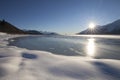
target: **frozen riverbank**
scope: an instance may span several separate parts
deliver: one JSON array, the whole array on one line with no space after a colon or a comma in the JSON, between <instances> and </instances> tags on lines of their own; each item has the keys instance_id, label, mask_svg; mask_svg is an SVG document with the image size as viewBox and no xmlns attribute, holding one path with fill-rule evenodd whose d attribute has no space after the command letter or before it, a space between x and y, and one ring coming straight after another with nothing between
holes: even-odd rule
<instances>
[{"instance_id":1,"label":"frozen riverbank","mask_svg":"<svg viewBox=\"0 0 120 80\"><path fill-rule=\"evenodd\" d=\"M92 59L84 57L77 57L61 56L52 54L48 52L42 51L29 50L15 47L13 46L7 46L8 42L7 40L10 38L19 37L18 35L11 35L1 34L0 37L0 80L39 80L120 80L120 60L106 59Z\"/></svg>"}]
</instances>

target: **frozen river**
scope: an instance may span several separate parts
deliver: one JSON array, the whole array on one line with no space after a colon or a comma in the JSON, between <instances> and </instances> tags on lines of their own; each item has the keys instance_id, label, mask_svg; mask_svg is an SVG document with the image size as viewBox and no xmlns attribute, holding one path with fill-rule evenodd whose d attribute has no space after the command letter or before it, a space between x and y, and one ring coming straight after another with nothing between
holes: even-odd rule
<instances>
[{"instance_id":1,"label":"frozen river","mask_svg":"<svg viewBox=\"0 0 120 80\"><path fill-rule=\"evenodd\" d=\"M11 42L10 45L19 46L17 47L26 48L32 50L41 50L51 52L55 54L61 55L74 56L83 56L95 58L112 59L120 59L120 36L113 36L115 35L111 36L110 35L108 36L96 35L88 36L85 35L81 36L33 36L18 38L15 39L15 41Z\"/></svg>"}]
</instances>

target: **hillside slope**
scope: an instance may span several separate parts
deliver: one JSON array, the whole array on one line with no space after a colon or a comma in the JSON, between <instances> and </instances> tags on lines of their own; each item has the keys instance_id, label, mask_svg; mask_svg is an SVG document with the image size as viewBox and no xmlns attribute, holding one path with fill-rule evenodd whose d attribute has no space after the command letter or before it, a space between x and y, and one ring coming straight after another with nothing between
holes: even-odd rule
<instances>
[{"instance_id":1,"label":"hillside slope","mask_svg":"<svg viewBox=\"0 0 120 80\"><path fill-rule=\"evenodd\" d=\"M0 22L0 32L2 32L12 34L24 34L26 33L15 26L9 23L4 20L3 20L1 21Z\"/></svg>"}]
</instances>

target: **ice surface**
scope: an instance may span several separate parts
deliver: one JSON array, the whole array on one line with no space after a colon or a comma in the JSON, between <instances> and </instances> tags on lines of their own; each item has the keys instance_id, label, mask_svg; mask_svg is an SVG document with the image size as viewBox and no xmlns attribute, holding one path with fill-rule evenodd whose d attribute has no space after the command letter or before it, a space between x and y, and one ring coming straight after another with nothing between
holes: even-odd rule
<instances>
[{"instance_id":1,"label":"ice surface","mask_svg":"<svg viewBox=\"0 0 120 80\"><path fill-rule=\"evenodd\" d=\"M53 54L49 52L43 51L29 50L20 48L13 46L7 46L8 42L7 40L10 38L17 37L21 36L20 35L16 35L0 34L0 80L120 80L120 60L106 59L91 59L86 57L62 56Z\"/></svg>"}]
</instances>

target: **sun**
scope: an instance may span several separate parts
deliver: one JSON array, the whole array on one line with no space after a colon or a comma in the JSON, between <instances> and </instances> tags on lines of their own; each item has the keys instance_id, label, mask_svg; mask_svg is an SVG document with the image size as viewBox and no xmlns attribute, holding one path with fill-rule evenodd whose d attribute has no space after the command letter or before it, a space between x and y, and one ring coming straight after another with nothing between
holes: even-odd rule
<instances>
[{"instance_id":1,"label":"sun","mask_svg":"<svg viewBox=\"0 0 120 80\"><path fill-rule=\"evenodd\" d=\"M96 25L94 24L96 23L91 22L90 24L89 22L89 27L90 29L94 29Z\"/></svg>"}]
</instances>

